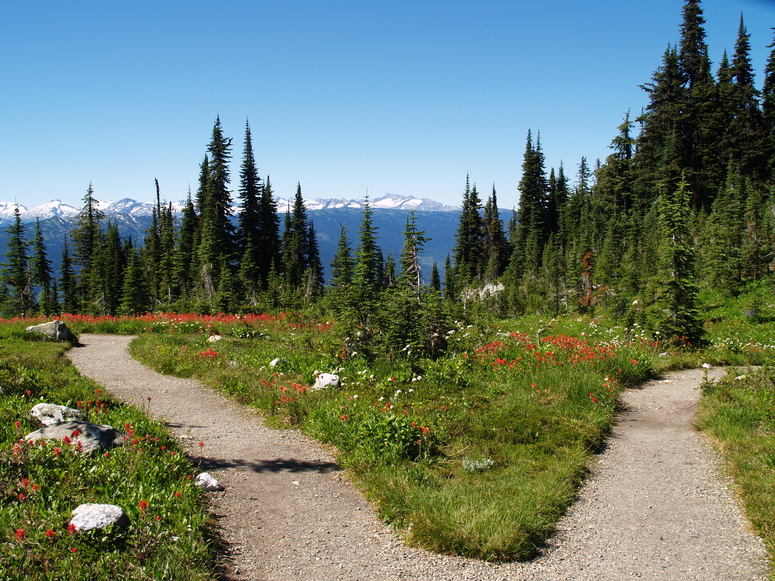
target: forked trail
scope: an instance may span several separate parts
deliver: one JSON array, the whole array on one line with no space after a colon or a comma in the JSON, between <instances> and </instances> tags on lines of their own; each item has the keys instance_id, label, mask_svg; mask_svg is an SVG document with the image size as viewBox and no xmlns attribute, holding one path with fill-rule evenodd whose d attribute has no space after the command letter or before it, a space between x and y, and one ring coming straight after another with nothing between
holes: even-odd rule
<instances>
[{"instance_id":1,"label":"forked trail","mask_svg":"<svg viewBox=\"0 0 775 581\"><path fill-rule=\"evenodd\" d=\"M295 432L266 429L257 415L193 381L159 375L130 358L127 347L132 337L87 335L79 337L84 346L70 350L70 357L81 373L99 382L115 396L149 409L153 416L165 419L174 433L184 441L205 443L188 448L226 488L226 492L212 493L215 515L228 545L227 564L230 579L330 581L339 580L530 580L555 581L647 579L651 580L746 581L766 580L769 569L763 542L750 532L706 439L692 428L703 373L699 370L676 373L623 393L624 410L576 503L559 525L557 533L536 559L526 563L492 564L433 554L404 546L388 527L379 522L365 498L344 479L333 457L317 444Z\"/></svg>"}]
</instances>

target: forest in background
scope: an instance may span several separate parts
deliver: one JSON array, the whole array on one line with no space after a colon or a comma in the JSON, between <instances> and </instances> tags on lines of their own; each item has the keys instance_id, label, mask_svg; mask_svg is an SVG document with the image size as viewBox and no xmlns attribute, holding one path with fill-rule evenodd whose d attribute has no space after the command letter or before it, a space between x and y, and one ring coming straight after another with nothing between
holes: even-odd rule
<instances>
[{"instance_id":1,"label":"forest in background","mask_svg":"<svg viewBox=\"0 0 775 581\"><path fill-rule=\"evenodd\" d=\"M250 127L246 123L236 197L241 210L234 216L229 165L233 147L217 118L200 169L198 186L179 217L158 196L152 225L141 244L120 236L118 227L100 213L90 185L75 227L64 244L60 271L54 273L39 226L27 233L18 215L6 233L8 241L0 288L0 314L5 317L39 313L130 314L158 311L238 313L308 309L318 313L330 312L352 327L350 349L392 353L410 342L432 354L444 349L443 333L452 319L483 310L503 317L533 312L548 313L609 311L656 334L686 342L700 342L704 331L697 298L701 289L718 289L735 296L746 284L771 275L774 245L772 184L775 159L775 49L768 58L761 90L756 88L750 58L750 40L742 16L734 51L715 66L709 59L700 0L685 1L678 44L669 45L651 79L643 85L649 104L636 118L627 113L611 144L612 154L592 165L582 158L571 180L563 167L547 169L539 136L527 133L517 209L509 222L501 220L495 188L483 198L466 177L456 241L444 264L422 272L420 260L427 238L415 216L408 215L401 255L383 254L368 202L357 234L342 227L329 281L324 280L315 227L305 207L300 186L282 227L269 177L259 176Z\"/></svg>"}]
</instances>

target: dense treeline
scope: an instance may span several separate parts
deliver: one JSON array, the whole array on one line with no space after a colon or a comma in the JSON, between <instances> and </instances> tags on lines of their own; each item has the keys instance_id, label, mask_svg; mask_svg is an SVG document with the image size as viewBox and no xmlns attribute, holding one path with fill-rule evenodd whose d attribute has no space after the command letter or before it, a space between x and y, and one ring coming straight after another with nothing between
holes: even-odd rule
<instances>
[{"instance_id":1,"label":"dense treeline","mask_svg":"<svg viewBox=\"0 0 775 581\"><path fill-rule=\"evenodd\" d=\"M229 168L233 147L217 118L200 169L198 187L179 217L162 201L158 183L153 223L142 243L120 238L117 226L100 213L90 185L74 230L65 242L59 277L52 270L38 224L30 243L18 213L7 232L9 240L0 289L1 314L76 312L99 314L130 314L155 310L231 312L295 309L309 305L332 310L348 325L346 350L421 348L430 354L444 348L445 321L473 309L489 308L503 315L539 310L550 314L606 308L665 335L696 342L703 331L697 310L697 293L705 286L733 292L771 272L775 235L772 216L775 163L775 49L768 59L762 91L755 89L749 38L742 17L733 55L725 54L714 73L705 41L704 20L699 0L685 0L679 43L666 49L659 67L644 88L649 104L635 120L626 114L611 145L612 154L592 167L582 158L573 184L562 166L547 172L540 137L528 132L519 187L519 206L509 224L501 222L495 186L483 205L477 186L466 179L456 244L446 262L443 286L437 264L429 274L421 272L419 258L427 239L410 214L400 257L383 256L367 199L355 250L343 225L329 283L325 287L315 230L304 205L300 183L282 228L269 177L260 177L253 151L250 126L246 123L235 217Z\"/></svg>"}]
</instances>

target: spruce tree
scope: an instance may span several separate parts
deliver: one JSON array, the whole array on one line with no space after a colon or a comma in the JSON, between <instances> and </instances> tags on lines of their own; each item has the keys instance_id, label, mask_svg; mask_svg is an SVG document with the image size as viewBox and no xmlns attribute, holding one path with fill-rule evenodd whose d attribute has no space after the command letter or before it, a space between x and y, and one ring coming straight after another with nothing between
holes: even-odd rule
<instances>
[{"instance_id":1,"label":"spruce tree","mask_svg":"<svg viewBox=\"0 0 775 581\"><path fill-rule=\"evenodd\" d=\"M237 232L238 252L241 257L241 276L247 284L254 288L261 287L261 276L259 271L260 255L263 250L261 246L262 214L261 207L263 187L257 169L253 150L250 126L246 123L243 158L240 173L240 181L239 196L241 200L241 205L238 217L239 226ZM255 267L251 269L244 268L246 261ZM246 254L249 247L250 255ZM264 272L264 277L269 273Z\"/></svg>"},{"instance_id":2,"label":"spruce tree","mask_svg":"<svg viewBox=\"0 0 775 581\"><path fill-rule=\"evenodd\" d=\"M63 247L60 270L60 287L62 291L62 312L67 313L74 314L79 312L79 306L76 282L76 277L68 245L67 234L64 234Z\"/></svg>"},{"instance_id":3,"label":"spruce tree","mask_svg":"<svg viewBox=\"0 0 775 581\"><path fill-rule=\"evenodd\" d=\"M3 281L7 303L3 308L4 314L12 316L22 316L30 313L33 308L33 287L31 274L29 266L28 243L25 237L25 230L18 205L16 204L13 215L13 221L7 229L7 243L6 260L3 271Z\"/></svg>"},{"instance_id":4,"label":"spruce tree","mask_svg":"<svg viewBox=\"0 0 775 581\"><path fill-rule=\"evenodd\" d=\"M482 217L480 213L481 204L475 184L471 188L468 174L467 176L462 205L456 237L456 243L454 249L455 273L457 284L464 286L478 282L483 277L485 266L484 227Z\"/></svg>"},{"instance_id":5,"label":"spruce tree","mask_svg":"<svg viewBox=\"0 0 775 581\"><path fill-rule=\"evenodd\" d=\"M697 303L698 287L696 280L696 262L694 242L690 229L692 219L691 214L690 198L685 181L681 181L677 190L670 194L661 195L657 202L658 222L659 226L658 271L652 286L652 302L650 306L651 326L661 339L672 341L686 341L696 344L704 334L703 324Z\"/></svg>"},{"instance_id":6,"label":"spruce tree","mask_svg":"<svg viewBox=\"0 0 775 581\"><path fill-rule=\"evenodd\" d=\"M104 218L104 214L99 208L99 202L95 198L91 182L83 199L84 204L76 219L75 227L71 230L70 235L74 243L73 252L73 263L80 268L76 280L76 290L78 297L78 305L81 312L93 314L102 314L104 310L104 281L101 269L100 254L104 247L104 234L101 223Z\"/></svg>"},{"instance_id":7,"label":"spruce tree","mask_svg":"<svg viewBox=\"0 0 775 581\"><path fill-rule=\"evenodd\" d=\"M307 258L306 283L304 295L305 300L320 298L324 284L324 276L323 267L320 258L319 248L313 222L310 219L308 230L307 250L306 254Z\"/></svg>"},{"instance_id":8,"label":"spruce tree","mask_svg":"<svg viewBox=\"0 0 775 581\"><path fill-rule=\"evenodd\" d=\"M340 223L340 235L336 252L333 260L331 264L332 269L331 286L339 290L343 290L348 288L352 282L354 265L351 251L348 240L346 227Z\"/></svg>"},{"instance_id":9,"label":"spruce tree","mask_svg":"<svg viewBox=\"0 0 775 581\"><path fill-rule=\"evenodd\" d=\"M41 230L39 217L36 219L33 242L32 243L32 255L30 259L31 280L33 284L41 288L38 303L39 309L42 314L47 315L55 314L57 309L57 301L53 287L54 279L51 261L47 258L47 253L43 235Z\"/></svg>"},{"instance_id":10,"label":"spruce tree","mask_svg":"<svg viewBox=\"0 0 775 581\"><path fill-rule=\"evenodd\" d=\"M425 232L417 229L415 212L413 210L407 219L404 234L404 242L400 260L401 270L400 281L400 285L412 297L420 303L423 284L422 271L420 261L420 256L424 246L430 239L425 237Z\"/></svg>"},{"instance_id":11,"label":"spruce tree","mask_svg":"<svg viewBox=\"0 0 775 581\"><path fill-rule=\"evenodd\" d=\"M260 207L259 206L260 217L259 222L261 226L259 233L258 246L259 250L257 263L263 289L266 288L271 270L278 267L281 263L281 247L279 231L280 224L276 202L273 198L273 193L269 176L267 176L261 192Z\"/></svg>"}]
</instances>

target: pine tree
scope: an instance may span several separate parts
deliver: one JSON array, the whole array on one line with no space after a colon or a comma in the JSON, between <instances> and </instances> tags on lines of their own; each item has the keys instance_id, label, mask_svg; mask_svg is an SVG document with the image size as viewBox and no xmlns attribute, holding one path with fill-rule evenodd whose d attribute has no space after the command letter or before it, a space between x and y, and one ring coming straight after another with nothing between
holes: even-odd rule
<instances>
[{"instance_id":1,"label":"pine tree","mask_svg":"<svg viewBox=\"0 0 775 581\"><path fill-rule=\"evenodd\" d=\"M400 260L401 269L400 282L400 286L406 290L406 292L420 303L423 284L422 271L420 261L420 254L422 253L424 245L430 240L424 236L425 232L417 229L415 212L413 210L407 219L406 226L404 233L404 242Z\"/></svg>"},{"instance_id":2,"label":"pine tree","mask_svg":"<svg viewBox=\"0 0 775 581\"><path fill-rule=\"evenodd\" d=\"M76 280L76 289L80 311L93 314L104 314L104 279L101 270L100 253L104 247L104 235L101 224L105 214L98 207L99 203L94 197L93 188L91 182L83 199L84 204L77 217L75 226L70 234L74 244L73 251L73 263L80 268Z\"/></svg>"},{"instance_id":3,"label":"pine tree","mask_svg":"<svg viewBox=\"0 0 775 581\"><path fill-rule=\"evenodd\" d=\"M285 230L283 234L283 248L282 253L287 284L290 289L299 289L306 281L305 275L309 266L308 256L309 246L309 222L300 184L298 182L292 211L286 214Z\"/></svg>"},{"instance_id":4,"label":"pine tree","mask_svg":"<svg viewBox=\"0 0 775 581\"><path fill-rule=\"evenodd\" d=\"M368 320L369 310L372 303L377 297L381 286L382 266L381 250L377 244L376 232L378 228L373 225L373 214L367 197L363 206L363 215L359 231L359 241L355 256L355 267L353 275L353 290L352 297L355 303L360 310L361 320Z\"/></svg>"},{"instance_id":5,"label":"pine tree","mask_svg":"<svg viewBox=\"0 0 775 581\"><path fill-rule=\"evenodd\" d=\"M147 311L149 307L149 301L146 291L146 287L142 273L142 267L140 257L135 246L130 246L128 249L126 270L122 286L122 292L118 310L119 314L128 315L132 315L141 314Z\"/></svg>"},{"instance_id":6,"label":"pine tree","mask_svg":"<svg viewBox=\"0 0 775 581\"><path fill-rule=\"evenodd\" d=\"M661 338L672 341L688 341L694 344L700 340L704 333L703 324L697 304L698 286L696 282L695 246L690 230L691 218L690 196L686 189L687 183L683 180L676 191L668 195L661 195L657 202L658 219L660 236L658 262L658 273L653 285L652 303L650 307L652 328L659 333Z\"/></svg>"},{"instance_id":7,"label":"pine tree","mask_svg":"<svg viewBox=\"0 0 775 581\"><path fill-rule=\"evenodd\" d=\"M241 200L241 206L239 214L239 227L237 232L238 252L242 258L240 267L241 277L252 289L261 287L262 278L259 269L260 255L263 250L261 246L262 214L261 208L263 187L256 166L252 143L251 131L248 123L246 123L243 159L240 174L240 183L239 196ZM244 267L246 263L254 266L251 270ZM249 247L250 255L246 254ZM268 273L264 271L263 278Z\"/></svg>"},{"instance_id":8,"label":"pine tree","mask_svg":"<svg viewBox=\"0 0 775 581\"><path fill-rule=\"evenodd\" d=\"M534 279L541 265L543 247L548 237L549 230L546 221L548 184L546 178L543 153L540 144L540 138L533 145L532 134L528 132L522 168L523 172L519 187L520 197L517 215L517 222L512 243L513 250L510 262L510 276L514 282L520 281L525 274Z\"/></svg>"},{"instance_id":9,"label":"pine tree","mask_svg":"<svg viewBox=\"0 0 775 581\"><path fill-rule=\"evenodd\" d=\"M430 280L429 285L430 290L440 294L441 288L441 284L440 275L437 263L434 261L432 268Z\"/></svg>"},{"instance_id":10,"label":"pine tree","mask_svg":"<svg viewBox=\"0 0 775 581\"><path fill-rule=\"evenodd\" d=\"M330 283L332 287L342 290L348 288L352 282L353 276L353 267L354 269L353 259L347 235L347 228L342 224L340 224L340 237L338 243L337 250L331 263L332 271L332 275Z\"/></svg>"},{"instance_id":11,"label":"pine tree","mask_svg":"<svg viewBox=\"0 0 775 581\"><path fill-rule=\"evenodd\" d=\"M188 298L197 275L199 271L196 252L198 231L198 217L189 191L188 198L183 210L180 228L177 234L174 257L174 278L178 294L184 299Z\"/></svg>"},{"instance_id":12,"label":"pine tree","mask_svg":"<svg viewBox=\"0 0 775 581\"><path fill-rule=\"evenodd\" d=\"M40 311L45 315L50 315L56 313L57 307L57 301L53 287L54 279L51 261L47 258L47 253L43 235L41 230L39 217L36 219L33 242L32 243L32 255L30 260L31 282L41 288L38 303Z\"/></svg>"},{"instance_id":13,"label":"pine tree","mask_svg":"<svg viewBox=\"0 0 775 581\"><path fill-rule=\"evenodd\" d=\"M508 250L502 221L499 214L495 185L493 184L492 193L484 206L484 246L486 254L486 264L484 278L486 282L492 282L501 276L505 268L508 258Z\"/></svg>"},{"instance_id":14,"label":"pine tree","mask_svg":"<svg viewBox=\"0 0 775 581\"><path fill-rule=\"evenodd\" d=\"M464 286L480 281L484 274L485 265L484 230L483 220L480 213L481 205L475 183L472 188L467 174L465 188L454 250L455 268L454 272L457 279L457 284Z\"/></svg>"},{"instance_id":15,"label":"pine tree","mask_svg":"<svg viewBox=\"0 0 775 581\"><path fill-rule=\"evenodd\" d=\"M324 276L322 264L320 258L319 248L313 222L310 219L308 230L308 244L306 253L307 259L306 282L304 297L307 300L320 297L324 284Z\"/></svg>"},{"instance_id":16,"label":"pine tree","mask_svg":"<svg viewBox=\"0 0 775 581\"><path fill-rule=\"evenodd\" d=\"M775 32L772 44L768 45L771 50L766 64L761 97L762 99L762 121L765 134L765 166L768 173L767 177L771 178L775 173Z\"/></svg>"},{"instance_id":17,"label":"pine tree","mask_svg":"<svg viewBox=\"0 0 775 581\"><path fill-rule=\"evenodd\" d=\"M75 275L67 239L67 234L64 234L63 247L60 271L60 286L62 290L62 309L64 313L74 314L79 312L79 306Z\"/></svg>"},{"instance_id":18,"label":"pine tree","mask_svg":"<svg viewBox=\"0 0 775 581\"><path fill-rule=\"evenodd\" d=\"M3 306L3 311L6 315L17 316L22 316L31 312L33 308L33 288L29 264L28 243L25 237L25 230L18 205L14 207L13 222L7 229L7 242L6 261L4 265L3 282L5 289L7 304Z\"/></svg>"},{"instance_id":19,"label":"pine tree","mask_svg":"<svg viewBox=\"0 0 775 581\"><path fill-rule=\"evenodd\" d=\"M266 288L270 271L281 264L281 248L279 230L279 220L276 202L274 201L270 179L268 175L261 193L260 208L260 221L261 227L259 234L258 247L260 251L258 255L258 268L261 279L262 288Z\"/></svg>"}]
</instances>

